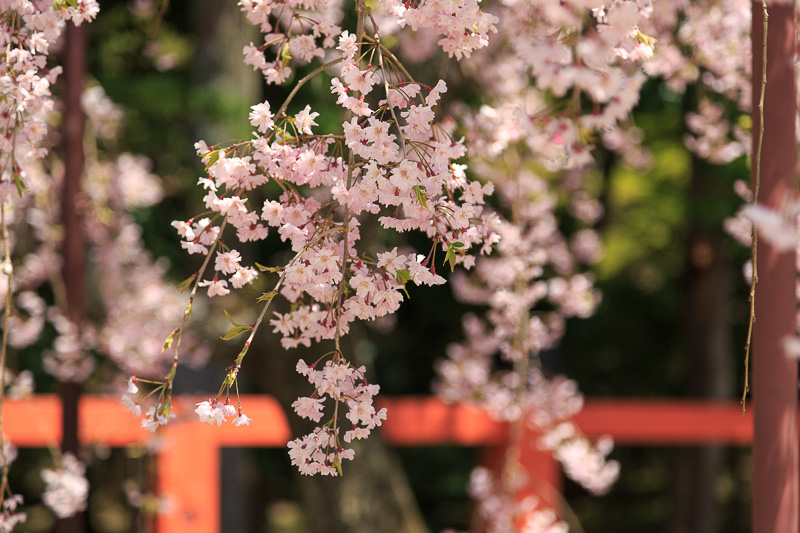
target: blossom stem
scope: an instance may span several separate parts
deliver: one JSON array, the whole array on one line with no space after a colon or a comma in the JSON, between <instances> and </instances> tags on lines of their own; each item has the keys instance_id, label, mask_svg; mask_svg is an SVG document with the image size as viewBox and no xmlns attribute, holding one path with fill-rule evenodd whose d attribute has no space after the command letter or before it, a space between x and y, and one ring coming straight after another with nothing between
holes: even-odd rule
<instances>
[{"instance_id":1,"label":"blossom stem","mask_svg":"<svg viewBox=\"0 0 800 533\"><path fill-rule=\"evenodd\" d=\"M384 66L383 55L381 51L381 45L379 36L376 34L375 38L377 45L379 64L383 79L387 102L387 105L395 122L396 127L400 138L403 157L405 159L407 158L406 151L406 143L399 122L395 113L394 106L391 104L387 74Z\"/></svg>"},{"instance_id":2,"label":"blossom stem","mask_svg":"<svg viewBox=\"0 0 800 533\"><path fill-rule=\"evenodd\" d=\"M386 46L379 42L377 42L378 45L383 54L393 61L396 67L400 69L400 70L408 81L412 83L417 83L404 66L398 59ZM366 40L376 42L375 40L365 35Z\"/></svg>"},{"instance_id":3,"label":"blossom stem","mask_svg":"<svg viewBox=\"0 0 800 533\"><path fill-rule=\"evenodd\" d=\"M285 114L285 112L288 106L303 85L322 72L335 65L343 61L343 56L330 61L322 65L307 75L299 81L297 83L279 109L275 116L278 117Z\"/></svg>"},{"instance_id":4,"label":"blossom stem","mask_svg":"<svg viewBox=\"0 0 800 533\"><path fill-rule=\"evenodd\" d=\"M217 246L220 242L227 222L227 217L222 220L219 233L216 240L210 248L193 284L192 289L183 316L179 325L176 329L173 362L167 378L167 396L171 397L175 375L177 370L179 355L179 350L182 338L182 334L185 326L191 313L191 307L204 273Z\"/></svg>"},{"instance_id":5,"label":"blossom stem","mask_svg":"<svg viewBox=\"0 0 800 533\"><path fill-rule=\"evenodd\" d=\"M238 374L243 360L250 347L252 341L265 316L268 309L274 298L273 296L266 301L250 331L250 333L241 351L234 362L233 374ZM294 264L307 249L313 246L332 233L336 231L336 228L324 232L315 239L301 249L283 268L278 280L273 288L272 292L277 293L279 290L285 278L287 268Z\"/></svg>"}]
</instances>

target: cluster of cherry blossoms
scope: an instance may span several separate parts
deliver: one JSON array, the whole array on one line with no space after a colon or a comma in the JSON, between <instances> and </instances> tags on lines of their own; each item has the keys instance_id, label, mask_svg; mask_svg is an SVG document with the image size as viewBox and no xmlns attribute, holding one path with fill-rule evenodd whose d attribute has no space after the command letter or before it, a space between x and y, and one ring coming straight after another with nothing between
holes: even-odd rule
<instances>
[{"instance_id":1,"label":"cluster of cherry blossoms","mask_svg":"<svg viewBox=\"0 0 800 533\"><path fill-rule=\"evenodd\" d=\"M246 415L241 412L241 408L238 409L229 403L213 402L210 399L197 404L195 411L201 422L206 422L212 425L216 423L218 427L229 418L233 418L232 423L237 427L244 425L249 425L251 419Z\"/></svg>"},{"instance_id":2,"label":"cluster of cherry blossoms","mask_svg":"<svg viewBox=\"0 0 800 533\"><path fill-rule=\"evenodd\" d=\"M518 531L526 533L567 533L569 528L567 523L559 519L548 503L532 495L520 498L520 494L532 485L531 475L517 465L501 479L497 479L488 468L482 467L474 469L470 477L468 488L470 494L478 503L478 511L483 519L486 533L499 533L511 531Z\"/></svg>"},{"instance_id":3,"label":"cluster of cherry blossoms","mask_svg":"<svg viewBox=\"0 0 800 533\"><path fill-rule=\"evenodd\" d=\"M481 10L479 6L480 0L470 0L410 1L390 0L385 7L395 16L399 18L398 24L401 28L407 25L413 30L428 29L442 36L438 43L443 51L447 52L449 57L455 56L459 61L463 57L469 58L473 51L486 47L489 43L489 34L497 31L495 24L500 21L496 16Z\"/></svg>"},{"instance_id":4,"label":"cluster of cherry blossoms","mask_svg":"<svg viewBox=\"0 0 800 533\"><path fill-rule=\"evenodd\" d=\"M71 21L77 25L95 18L99 8L96 0L85 0L44 2L28 0L1 0L0 5L0 43L5 52L5 59L0 66L0 91L4 97L0 101L0 122L4 135L0 137L0 198L6 199L12 193L22 194L26 186L26 165L41 159L47 151L42 145L47 129L48 118L54 107L50 88L61 71L60 67L48 68L48 55L61 34L67 21Z\"/></svg>"},{"instance_id":5,"label":"cluster of cherry blossoms","mask_svg":"<svg viewBox=\"0 0 800 533\"><path fill-rule=\"evenodd\" d=\"M591 139L602 139L605 148L619 153L632 164L645 165L647 158L637 146L640 137L628 118L646 78L640 66L653 58L655 39L646 34L653 7L649 2L613 2L605 4L572 1L535 3L505 2L493 12L499 18L496 46L476 54L462 69L493 98L478 109L458 111L469 132L466 142L470 152L470 168L496 190L499 204L492 215L499 240L495 255L478 259L473 276L458 276L453 285L457 299L489 308L482 319L470 314L464 318L465 341L448 347L448 358L437 364L436 390L447 402L464 401L480 405L495 418L537 428L543 434L537 443L519 443L549 450L564 466L568 475L594 493L603 493L615 481L620 466L606 459L612 444L606 439L593 446L569 420L583 405L574 383L562 378L547 381L540 370L539 353L555 348L564 333L566 318L591 316L600 300L587 268L601 258L602 244L593 226L603 217L603 208L583 179L593 162ZM520 515L515 499L489 498L490 491L475 490L484 520L493 521L491 513L508 517ZM571 235L561 228L557 211L567 211L573 218ZM567 528L553 517L541 530ZM499 484L511 483L505 471ZM504 500L509 507L500 512Z\"/></svg>"},{"instance_id":6,"label":"cluster of cherry blossoms","mask_svg":"<svg viewBox=\"0 0 800 533\"><path fill-rule=\"evenodd\" d=\"M335 40L343 30L338 24L343 15L340 0L308 0L284 3L273 0L241 0L239 3L249 22L259 28L264 37L264 45L257 46L252 43L244 48L245 62L261 73L268 84L283 84L292 74L291 61L302 64L325 56L326 49L335 46ZM276 57L271 61L267 61L264 52L269 46L276 50ZM321 39L321 46L316 42Z\"/></svg>"},{"instance_id":7,"label":"cluster of cherry blossoms","mask_svg":"<svg viewBox=\"0 0 800 533\"><path fill-rule=\"evenodd\" d=\"M11 258L25 254L28 240L50 238L51 244L55 245L55 236L49 232L47 216L37 216L26 208L37 200L28 193L32 174L40 171L41 161L47 153L45 139L54 104L51 93L51 86L61 72L61 68L48 63L48 55L54 50L67 21L79 25L94 18L98 11L97 0L46 1L4 0L0 2L0 39L4 52L4 59L0 64L0 129L0 210L2 214L4 258L0 280L0 299L9 331L5 332L2 350L4 355L8 344L21 348L36 341L44 326L47 306L34 290L43 281L52 265L57 265L56 255L52 253L46 262L32 254L25 257L24 265L16 276ZM26 520L26 514L17 510L23 499L12 492L7 482L7 470L12 459L7 450L7 444L3 438L3 484L0 488L0 529L10 531L18 524ZM59 474L50 475L46 470L43 474L48 485L44 502L70 515L73 504L64 502L59 489ZM85 501L86 491L78 483L73 484L76 506ZM57 311L53 311L49 318L60 323ZM30 236L23 224L31 221ZM68 467L72 467L74 458L65 458ZM77 479L82 473L75 471L76 477L68 479Z\"/></svg>"},{"instance_id":8,"label":"cluster of cherry blossoms","mask_svg":"<svg viewBox=\"0 0 800 533\"><path fill-rule=\"evenodd\" d=\"M18 508L24 503L23 496L19 494L14 494L7 483L3 488L2 503L0 503L0 531L3 533L11 533L18 524L24 523L27 519L27 513L19 511ZM18 455L17 448L3 435L2 439L3 443L0 455L0 465L4 468L9 468Z\"/></svg>"},{"instance_id":9,"label":"cluster of cherry blossoms","mask_svg":"<svg viewBox=\"0 0 800 533\"><path fill-rule=\"evenodd\" d=\"M300 417L319 422L323 416L324 403L329 397L333 402L346 404L348 408L345 418L352 424L352 428L343 434L344 443L350 443L353 439L366 439L372 429L381 425L387 414L386 408L376 409L373 403L373 397L379 392L379 386L367 382L365 375L366 367L355 368L342 358L326 361L322 370L315 370L316 363L309 366L301 359L297 365L297 371L306 377L316 390L310 397L300 397L291 406ZM343 459L353 459L354 450L344 448L338 433L338 420L339 412L337 408L330 423L316 429L306 436L294 440L289 443L289 452L292 462L302 474L311 475L319 473L325 475L335 475L341 472L341 463Z\"/></svg>"},{"instance_id":10,"label":"cluster of cherry blossoms","mask_svg":"<svg viewBox=\"0 0 800 533\"><path fill-rule=\"evenodd\" d=\"M161 200L163 193L159 180L149 172L149 160L124 153L109 159L87 158L85 175L82 184L84 227L91 248L90 263L104 275L97 276L98 292L104 307L104 320L97 322L87 319L83 324L75 324L66 317L61 293L55 290L56 300L49 303L41 293L42 288L61 278L59 251L63 237L61 227L60 191L63 185L63 175L42 160L28 162L24 166L26 193L7 206L6 220L13 235L11 252L23 259L15 266L12 288L15 309L10 318L9 346L19 349L34 346L49 328L56 333L52 346L44 348L44 368L62 381L83 382L98 368L92 353L105 355L126 372L147 375L164 372L167 367L159 356L163 339L169 332L168 324L180 318L181 297L165 279L167 264L162 260L154 260L144 247L141 229L128 213L133 209L150 206ZM90 88L82 101L90 131L114 133L121 114L106 97L100 86ZM199 346L188 360L193 364L204 361L209 352ZM8 287L4 276L0 282L0 296L4 296Z\"/></svg>"},{"instance_id":11,"label":"cluster of cherry blossoms","mask_svg":"<svg viewBox=\"0 0 800 533\"><path fill-rule=\"evenodd\" d=\"M209 147L203 140L195 145L208 173L197 182L205 189L204 203L209 212L195 218L172 222L188 252L207 256L193 281L194 289L205 286L211 298L251 284L261 271L279 274L273 291L263 294L264 308L253 326L234 325L231 337L250 331L250 335L222 387L233 387L251 341L274 297L280 295L292 305L288 312L274 312L269 322L285 349L330 339L336 343L333 357L321 371L304 368L317 392L294 403L298 414L319 422L325 395L348 405L353 428L344 435L345 442L366 436L386 416L384 411L376 412L371 402L379 387L367 384L363 369L352 368L339 349L339 339L355 320L372 320L395 312L403 300L406 284L435 285L446 281L436 271L437 263L453 269L456 264L473 265L475 252L488 253L497 238L490 218L483 215L484 198L493 188L469 181L457 160L465 155L464 143L453 138L452 128L437 123L435 110L447 88L444 80L431 87L412 80L393 54L375 37L367 37L363 24L373 21L366 6L358 2L359 28L355 35L332 24L340 17L338 5L307 1L295 6L246 0L240 3L249 20L265 33L265 45L244 47L245 62L262 72L268 82L281 83L289 74L292 57L302 63L318 57L334 57L311 74L337 68L330 90L347 119L341 122L342 133L317 133L319 113L307 105L293 115L287 112L296 91L276 110L268 101L253 106L249 118L255 130L252 141ZM353 451L341 448L338 419L335 415L330 423L290 445L292 458L304 473L337 473L343 458L351 458ZM362 218L375 216L383 231L400 233L415 230L426 234L433 243L427 254L392 246L385 251L359 243ZM225 231L230 227L240 243L264 240L273 231L296 253L285 265L266 268L246 259ZM460 58L483 46L494 19L488 16L472 36L446 38L448 51ZM404 23L431 25L444 30L442 14L431 14L425 4L405 12ZM203 421L222 423L227 407L218 397L199 404L196 412ZM278 50L275 62L267 62L263 52L271 46ZM465 15L478 13L476 3Z\"/></svg>"},{"instance_id":12,"label":"cluster of cherry blossoms","mask_svg":"<svg viewBox=\"0 0 800 533\"><path fill-rule=\"evenodd\" d=\"M60 518L68 517L86 509L89 488L89 484L85 476L85 466L71 454L63 454L60 467L53 469L44 469L41 474L46 486L43 498L44 503Z\"/></svg>"},{"instance_id":13,"label":"cluster of cherry blossoms","mask_svg":"<svg viewBox=\"0 0 800 533\"><path fill-rule=\"evenodd\" d=\"M648 21L650 29L659 37L658 48L660 52L644 65L645 72L652 77L662 77L671 89L682 94L689 83L699 86L697 112L687 114L686 121L690 133L685 136L685 145L699 157L716 164L724 164L750 151L751 144L749 131L730 115L730 108L738 108L738 112L749 112L751 105L751 83L752 51L750 35L752 22L751 3L743 0L723 2L676 0L669 2L653 2L653 14Z\"/></svg>"}]
</instances>

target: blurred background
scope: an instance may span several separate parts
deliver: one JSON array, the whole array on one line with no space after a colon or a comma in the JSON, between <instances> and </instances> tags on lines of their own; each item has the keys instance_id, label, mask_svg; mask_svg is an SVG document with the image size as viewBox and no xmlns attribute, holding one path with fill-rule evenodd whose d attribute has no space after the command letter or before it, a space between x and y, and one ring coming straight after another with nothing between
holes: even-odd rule
<instances>
[{"instance_id":1,"label":"blurred background","mask_svg":"<svg viewBox=\"0 0 800 533\"><path fill-rule=\"evenodd\" d=\"M600 146L597 150L598 167L587 180L601 202L604 214L597 227L606 251L594 270L603 301L591 318L569 320L562 344L542 356L547 371L576 379L585 397L735 399L741 394L747 294L742 268L750 252L725 233L722 225L741 205L733 183L750 178L745 156L723 166L697 159L684 145L686 113L698 108L694 87L679 95L651 78L633 115L650 157L645 169L635 168ZM124 114L116 141L99 144L103 150L147 156L165 194L157 204L132 210L146 249L155 258L164 258L168 278L176 285L198 269L199 257L186 255L170 223L202 211L201 190L194 184L204 171L192 147L201 138L211 144L231 138L250 138L249 107L266 99L279 103L288 92L286 87L265 86L259 76L241 62L243 45L259 38L233 3L213 0L173 0L164 3L141 0L103 0L99 18L89 25L89 85L100 85ZM731 447L617 447L610 456L621 463L621 476L609 494L598 498L566 480L564 494L572 522L587 532L742 532L750 530L750 449ZM366 498L372 487L355 461L348 488L332 488L336 481L299 479L284 449L226 449L223 453L223 531L261 532L354 531L341 516L337 526L320 526L309 504L346 489L348 498ZM355 328L347 341L356 361L374 371L383 395L430 395L435 361L442 358L449 344L461 340L461 316L471 308L454 301L449 286L415 288L394 320ZM384 465L373 467L411 489L415 499L404 512L420 517L428 530L469 529L473 507L466 488L471 468L482 460L482 450L462 447L385 448L377 442ZM153 462L146 446L117 449L96 447L85 451L91 488L87 531L109 533L148 530L148 515L158 503L142 504L154 482ZM180 371L176 384L182 394L215 393L225 370L238 352L238 344L218 340L229 326L221 310L246 319L255 312L251 303L265 288L258 285L202 305L192 325L195 337L211 349L208 365ZM242 374L242 393L266 393L291 404L295 388L294 362L306 352L286 353L265 329ZM13 488L25 496L29 519L21 531L51 531L55 519L39 500L43 484L38 472L50 463L47 451L23 449L11 471ZM41 341L15 353L17 366L34 369L37 394L56 391L56 382L41 367L39 351L53 340L45 335ZM337 114L323 78L304 86L301 101L312 102L323 118ZM457 65L439 57L408 67L421 80L447 74L465 80ZM247 251L268 264L279 264L284 248L274 235ZM451 82L446 101L478 101L467 84ZM103 391L102 377L86 383L85 392ZM304 428L293 419L294 435ZM320 130L334 127L321 121Z\"/></svg>"}]
</instances>

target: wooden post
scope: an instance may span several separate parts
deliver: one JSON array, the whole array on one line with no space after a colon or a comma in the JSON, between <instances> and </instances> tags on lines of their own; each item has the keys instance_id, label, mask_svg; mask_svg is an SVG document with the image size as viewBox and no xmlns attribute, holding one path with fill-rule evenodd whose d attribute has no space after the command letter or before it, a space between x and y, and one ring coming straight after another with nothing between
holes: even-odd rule
<instances>
[{"instance_id":1,"label":"wooden post","mask_svg":"<svg viewBox=\"0 0 800 533\"><path fill-rule=\"evenodd\" d=\"M64 117L63 122L64 178L62 196L62 220L64 228L63 255L63 276L66 289L66 313L70 321L80 329L84 314L86 247L79 206L80 200L80 183L84 168L83 136L84 128L84 117L81 105L86 64L87 37L85 24L77 27L70 23L66 24L66 43L64 57ZM62 402L62 440L61 447L63 451L77 454L79 447L78 433L79 429L78 405L81 392L81 384L72 382L61 382L59 390ZM85 513L80 513L72 517L59 520L57 528L58 533L78 533L85 530Z\"/></svg>"},{"instance_id":2,"label":"wooden post","mask_svg":"<svg viewBox=\"0 0 800 533\"><path fill-rule=\"evenodd\" d=\"M795 335L797 313L795 251L779 252L763 239L759 239L757 253L758 279L756 289L753 355L754 440L753 451L753 532L758 533L783 533L800 531L798 468L798 362L787 358L783 348L784 338ZM777 210L785 200L793 200L796 192L796 149L795 122L796 116L794 2L782 3L770 2L768 15L767 58L767 75L764 109L764 135L761 159L759 203ZM762 82L763 11L761 2L752 2L753 22L752 38L753 60L753 175L755 180L760 123L758 106Z\"/></svg>"}]
</instances>

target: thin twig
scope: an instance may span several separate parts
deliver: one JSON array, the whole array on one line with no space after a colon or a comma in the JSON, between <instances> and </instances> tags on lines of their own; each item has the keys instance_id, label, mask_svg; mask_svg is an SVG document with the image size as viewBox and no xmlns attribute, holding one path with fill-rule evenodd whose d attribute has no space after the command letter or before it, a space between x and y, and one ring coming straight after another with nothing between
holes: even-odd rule
<instances>
[{"instance_id":1,"label":"thin twig","mask_svg":"<svg viewBox=\"0 0 800 533\"><path fill-rule=\"evenodd\" d=\"M768 24L768 10L766 0L762 0L763 20L762 67L762 81L758 108L759 112L759 134L755 165L755 180L752 204L757 206L760 184L761 162L764 132L764 104L767 79L767 46ZM751 251L752 273L749 298L750 302L750 309L748 329L745 351L745 371L743 392L741 402L743 416L746 411L746 397L749 390L749 359L755 318L755 305L756 285L758 281L757 258L758 228L754 220L752 228L752 246Z\"/></svg>"},{"instance_id":2,"label":"thin twig","mask_svg":"<svg viewBox=\"0 0 800 533\"><path fill-rule=\"evenodd\" d=\"M274 299L274 295L266 301L250 331L250 333L241 351L235 360L233 372L237 374L241 367L242 361L248 350L259 328L270 305ZM323 233L305 246L282 268L282 272L272 291L270 291L277 294L285 278L286 270L291 266L300 258L302 254L332 233L339 230L335 228Z\"/></svg>"},{"instance_id":3,"label":"thin twig","mask_svg":"<svg viewBox=\"0 0 800 533\"><path fill-rule=\"evenodd\" d=\"M306 83L318 74L343 61L343 57L340 58L330 61L322 65L307 75L298 82L279 109L275 116L278 117L284 114L289 104L296 95L300 88Z\"/></svg>"},{"instance_id":4,"label":"thin twig","mask_svg":"<svg viewBox=\"0 0 800 533\"><path fill-rule=\"evenodd\" d=\"M179 326L175 330L173 362L167 380L167 396L171 397L175 375L178 366L179 352L183 331L191 313L192 304L203 276L212 256L222 237L227 221L226 216L221 223L217 238L211 246L201 267L194 281L192 289Z\"/></svg>"},{"instance_id":5,"label":"thin twig","mask_svg":"<svg viewBox=\"0 0 800 533\"><path fill-rule=\"evenodd\" d=\"M342 297L346 281L346 271L349 252L349 233L350 229L349 222L350 215L348 202L346 200L344 204L343 221L344 230L342 238L343 248L341 266L342 279L340 280L337 294L336 311L336 326L334 340L335 347L340 357L342 353L340 347L341 329L340 325L341 319L341 313ZM356 37L358 42L362 43L366 37L364 26L365 19L368 9L365 4L364 0L357 0L357 13L358 15ZM348 166L346 187L348 192L352 186L353 170L355 163L355 155L353 151L348 148ZM359 44L357 55L361 57L361 44Z\"/></svg>"},{"instance_id":6,"label":"thin twig","mask_svg":"<svg viewBox=\"0 0 800 533\"><path fill-rule=\"evenodd\" d=\"M162 4L156 19L154 23L154 26L149 37L150 41L151 40L155 39L159 31L161 25L166 15L167 10L169 5L169 0L163 0Z\"/></svg>"},{"instance_id":7,"label":"thin twig","mask_svg":"<svg viewBox=\"0 0 800 533\"><path fill-rule=\"evenodd\" d=\"M379 36L376 34L375 39L378 45L377 48L378 52L379 64L383 79L387 102L387 105L394 120L400 138L403 155L403 158L406 159L406 145L402 130L390 98L388 80L386 71L384 67L383 55L381 51L381 45Z\"/></svg>"}]
</instances>

